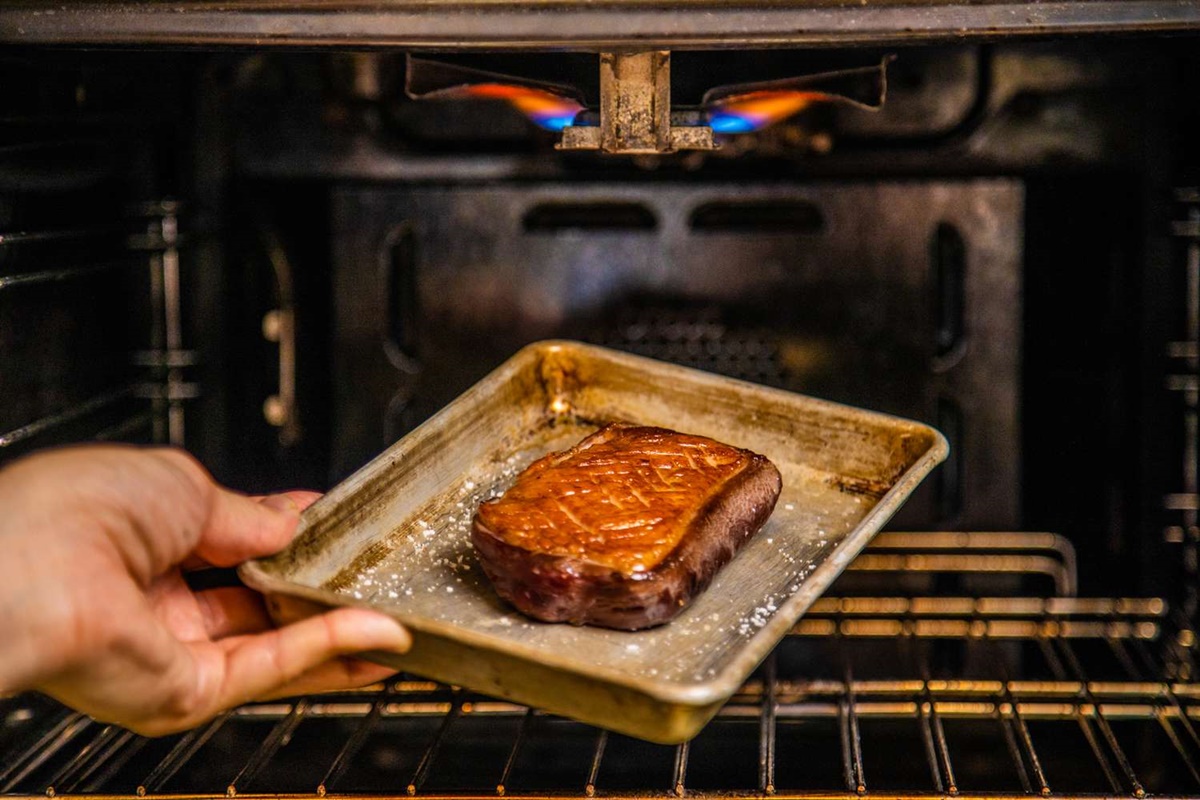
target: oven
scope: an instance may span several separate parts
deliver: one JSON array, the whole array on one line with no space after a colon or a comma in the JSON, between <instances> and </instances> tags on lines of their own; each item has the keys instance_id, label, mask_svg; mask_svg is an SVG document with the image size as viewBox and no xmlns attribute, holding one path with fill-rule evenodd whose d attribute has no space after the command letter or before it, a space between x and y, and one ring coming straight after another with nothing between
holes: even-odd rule
<instances>
[{"instance_id":1,"label":"oven","mask_svg":"<svg viewBox=\"0 0 1200 800\"><path fill-rule=\"evenodd\" d=\"M151 740L86 718L35 694L0 698L0 793L13 796L228 797L859 797L1200 796L1200 685L1195 670L1200 519L1200 6L1183 0L820 2L392 2L18 2L0 10L0 460L63 443L98 439L186 446L226 484L249 491L333 486L531 340L568 337L929 422L948 436L952 454L696 739L680 746L653 745L408 674L359 691L246 705L184 734ZM811 87L827 94L762 129L734 134L701 110L718 86ZM565 86L586 110L573 131L539 129L510 101L445 90L472 76L538 91Z\"/></svg>"}]
</instances>

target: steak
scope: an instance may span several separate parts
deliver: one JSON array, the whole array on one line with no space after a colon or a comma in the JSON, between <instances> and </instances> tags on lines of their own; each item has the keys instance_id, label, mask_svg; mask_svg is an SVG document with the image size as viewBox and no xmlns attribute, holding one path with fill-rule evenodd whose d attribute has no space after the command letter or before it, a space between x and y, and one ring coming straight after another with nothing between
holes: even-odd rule
<instances>
[{"instance_id":1,"label":"steak","mask_svg":"<svg viewBox=\"0 0 1200 800\"><path fill-rule=\"evenodd\" d=\"M498 594L526 615L544 621L594 625L633 631L669 622L687 606L770 516L781 491L781 474L766 457L706 438L658 428L611 422L566 451L549 454L530 465L501 497L482 503L473 519L472 540L483 568Z\"/></svg>"}]
</instances>

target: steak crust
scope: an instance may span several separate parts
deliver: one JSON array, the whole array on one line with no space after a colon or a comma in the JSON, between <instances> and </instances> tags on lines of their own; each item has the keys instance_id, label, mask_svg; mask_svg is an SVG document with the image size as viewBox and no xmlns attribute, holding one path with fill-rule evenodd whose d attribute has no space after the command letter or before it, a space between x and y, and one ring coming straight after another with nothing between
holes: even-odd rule
<instances>
[{"instance_id":1,"label":"steak crust","mask_svg":"<svg viewBox=\"0 0 1200 800\"><path fill-rule=\"evenodd\" d=\"M709 439L658 428L611 422L566 451L551 454L531 464L502 497L481 504L473 520L472 539L482 566L499 595L524 613L539 620L636 630L663 624L682 611L769 517L781 491L781 476L773 464L763 456Z\"/></svg>"}]
</instances>

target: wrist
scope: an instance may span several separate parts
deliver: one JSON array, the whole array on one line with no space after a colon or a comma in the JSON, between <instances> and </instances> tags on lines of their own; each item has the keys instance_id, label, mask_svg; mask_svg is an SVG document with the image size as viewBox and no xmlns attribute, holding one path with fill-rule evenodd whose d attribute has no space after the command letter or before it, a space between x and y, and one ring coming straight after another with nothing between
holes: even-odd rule
<instances>
[{"instance_id":1,"label":"wrist","mask_svg":"<svg viewBox=\"0 0 1200 800\"><path fill-rule=\"evenodd\" d=\"M11 469L0 476L0 506L7 511L0 525L0 622L0 696L35 689L58 667L66 645L61 619L70 594L63 584L70 562L61 531L37 518L30 509L61 507L61 502L45 504L36 487L17 484Z\"/></svg>"},{"instance_id":2,"label":"wrist","mask_svg":"<svg viewBox=\"0 0 1200 800\"><path fill-rule=\"evenodd\" d=\"M44 631L39 635L36 623L29 617L28 598L16 596L22 585L12 578L6 565L0 568L0 630L4 631L4 635L0 640L0 696L13 694L35 688L42 673L46 671L49 665L43 663L41 652L46 646ZM5 558L10 564L13 559Z\"/></svg>"}]
</instances>

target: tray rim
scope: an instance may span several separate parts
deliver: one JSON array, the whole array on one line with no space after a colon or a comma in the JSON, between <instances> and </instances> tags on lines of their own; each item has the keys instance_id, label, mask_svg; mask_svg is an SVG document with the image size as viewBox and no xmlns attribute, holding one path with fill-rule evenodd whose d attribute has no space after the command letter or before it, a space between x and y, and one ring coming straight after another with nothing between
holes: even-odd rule
<instances>
[{"instance_id":1,"label":"tray rim","mask_svg":"<svg viewBox=\"0 0 1200 800\"><path fill-rule=\"evenodd\" d=\"M268 572L264 564L276 556L247 561L238 567L238 575L247 585L265 594L279 594L308 600L330 607L356 607L379 611L420 633L454 640L484 650L533 661L541 665L638 692L662 703L692 707L705 707L730 697L796 622L907 499L913 490L950 453L947 439L935 428L922 422L758 384L585 343L567 340L543 340L526 345L439 411L342 481L310 507L313 514L328 506L332 510L351 496L370 475L403 457L423 437L456 414L476 406L497 385L513 378L531 359L537 365L544 355L567 348L626 366L652 367L661 372L726 387L738 392L821 409L920 428L931 434L931 444L898 478L830 555L803 579L799 589L786 598L763 627L749 637L718 673L702 681L686 683L636 675L563 657L539 648L508 640L500 640L462 626L359 601L337 592L286 580ZM819 589L814 588L821 573L834 571ZM295 537L304 533L306 509Z\"/></svg>"}]
</instances>

